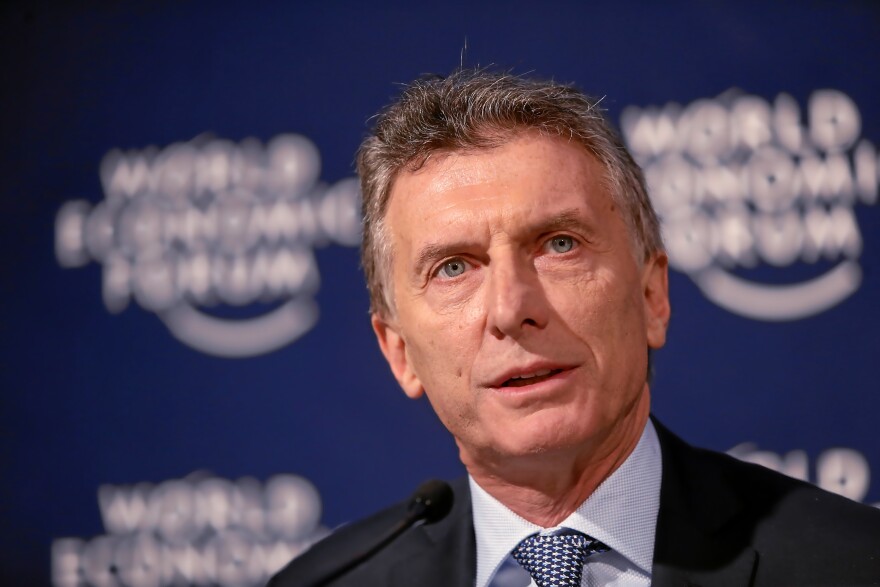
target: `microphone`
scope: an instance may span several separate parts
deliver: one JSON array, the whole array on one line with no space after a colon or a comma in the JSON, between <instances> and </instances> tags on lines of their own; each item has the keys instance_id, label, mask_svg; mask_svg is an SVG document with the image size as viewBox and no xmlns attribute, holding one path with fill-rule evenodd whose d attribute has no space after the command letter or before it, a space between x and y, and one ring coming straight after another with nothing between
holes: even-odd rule
<instances>
[{"instance_id":1,"label":"microphone","mask_svg":"<svg viewBox=\"0 0 880 587\"><path fill-rule=\"evenodd\" d=\"M366 544L360 544L358 550L352 553L343 551L336 559L342 558L342 562L323 569L315 569L313 576L296 580L294 584L303 587L321 587L344 575L360 564L368 560L385 548L405 531L418 524L433 524L445 518L451 510L454 502L454 494L452 489L446 482L438 480L429 480L420 485L409 500L406 515L387 531ZM275 585L274 581L269 585Z\"/></svg>"},{"instance_id":2,"label":"microphone","mask_svg":"<svg viewBox=\"0 0 880 587\"><path fill-rule=\"evenodd\" d=\"M430 524L440 521L448 515L454 503L454 494L449 484L440 480L428 480L420 485L414 493L410 500L407 519L413 519L407 526L423 519L425 524Z\"/></svg>"}]
</instances>

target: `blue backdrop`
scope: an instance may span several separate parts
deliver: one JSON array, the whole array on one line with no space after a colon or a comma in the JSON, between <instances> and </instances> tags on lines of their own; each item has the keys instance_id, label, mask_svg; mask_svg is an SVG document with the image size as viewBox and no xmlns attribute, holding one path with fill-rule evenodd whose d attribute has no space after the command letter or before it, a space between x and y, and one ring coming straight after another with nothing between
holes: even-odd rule
<instances>
[{"instance_id":1,"label":"blue backdrop","mask_svg":"<svg viewBox=\"0 0 880 587\"><path fill-rule=\"evenodd\" d=\"M425 477L456 477L463 472L453 443L424 401L411 402L399 391L374 342L356 248L327 239L313 248L321 285L313 296L320 314L315 325L278 350L244 358L223 358L194 349L175 337L156 313L135 302L114 315L102 301L102 263L62 268L56 223L64 203L84 199L92 208L105 198L98 165L112 149L162 148L206 134L238 143L251 136L266 144L285 132L308 136L320 154L319 178L330 187L353 175L352 158L373 114L406 82L425 72L447 72L460 63L497 66L569 82L600 96L612 119L674 102L696 113L701 104L732 108L732 88L765 101L775 122L795 105L805 138L825 120L857 135L830 149L781 154L785 165L844 160L848 172L817 171L820 182L843 177L838 188L814 189L827 212L839 204L843 219L836 224L842 242L853 219L861 246L827 251L818 261L753 259L752 268L714 260L718 273L761 284L801 284L847 263L852 292L812 312L784 319L757 319L723 308L700 288L699 272L671 272L673 318L667 347L655 355L654 412L688 441L775 465L871 503L880 501L880 484L864 476L880 469L876 364L880 340L880 210L871 198L878 183L874 145L880 142L880 8L874 2L617 2L447 2L416 6L410 3L193 1L94 3L74 6L13 2L0 9L2 163L0 209L0 329L0 443L0 583L21 585L50 584L52 540L80 536L71 553L109 530L101 516L97 489L181 479L196 471L232 481L249 475L261 483L284 472L311 480L323 500L322 524L331 528L407 495ZM198 312L244 322L285 303L281 295L235 309L224 303ZM309 198L320 204L327 194L319 187ZM76 215L68 227L76 241Z\"/></svg>"}]
</instances>

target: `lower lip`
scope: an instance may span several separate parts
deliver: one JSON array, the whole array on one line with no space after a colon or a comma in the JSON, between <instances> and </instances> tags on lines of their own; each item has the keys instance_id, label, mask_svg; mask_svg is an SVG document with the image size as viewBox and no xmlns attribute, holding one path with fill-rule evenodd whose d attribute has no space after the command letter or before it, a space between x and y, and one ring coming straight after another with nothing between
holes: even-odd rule
<instances>
[{"instance_id":1,"label":"lower lip","mask_svg":"<svg viewBox=\"0 0 880 587\"><path fill-rule=\"evenodd\" d=\"M534 401L546 397L555 395L569 387L569 384L574 375L574 369L567 369L536 383L521 386L495 387L490 388L500 399L506 403L519 404Z\"/></svg>"}]
</instances>

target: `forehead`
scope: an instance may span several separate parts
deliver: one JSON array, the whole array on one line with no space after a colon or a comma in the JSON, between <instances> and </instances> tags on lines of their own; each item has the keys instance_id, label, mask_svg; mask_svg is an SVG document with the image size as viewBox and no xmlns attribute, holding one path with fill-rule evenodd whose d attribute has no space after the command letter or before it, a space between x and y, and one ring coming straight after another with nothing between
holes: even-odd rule
<instances>
[{"instance_id":1,"label":"forehead","mask_svg":"<svg viewBox=\"0 0 880 587\"><path fill-rule=\"evenodd\" d=\"M597 216L603 208L614 209L607 185L605 168L580 143L530 132L517 135L495 147L475 150L434 153L418 170L402 170L392 186L387 214L388 228L394 237L402 237L414 225L420 225L420 230L441 228L445 224L452 225L461 220L491 219L496 222L524 215L539 215L557 208L569 210L574 206L582 209L586 215Z\"/></svg>"}]
</instances>

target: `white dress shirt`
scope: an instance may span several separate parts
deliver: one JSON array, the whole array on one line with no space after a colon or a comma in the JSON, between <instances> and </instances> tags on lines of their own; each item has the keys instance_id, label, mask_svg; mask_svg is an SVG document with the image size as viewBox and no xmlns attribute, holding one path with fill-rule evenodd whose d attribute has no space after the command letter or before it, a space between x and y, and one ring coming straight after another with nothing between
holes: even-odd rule
<instances>
[{"instance_id":1,"label":"white dress shirt","mask_svg":"<svg viewBox=\"0 0 880 587\"><path fill-rule=\"evenodd\" d=\"M606 479L559 527L572 528L599 540L610 547L611 551L590 556L585 567L582 586L602 586L632 587L650 585L656 523L659 507L661 479L661 453L656 431L649 420L636 447L623 464ZM489 494L470 478L477 557L476 587L524 587L535 583L510 555L510 551L525 537L545 529L520 517Z\"/></svg>"}]
</instances>

